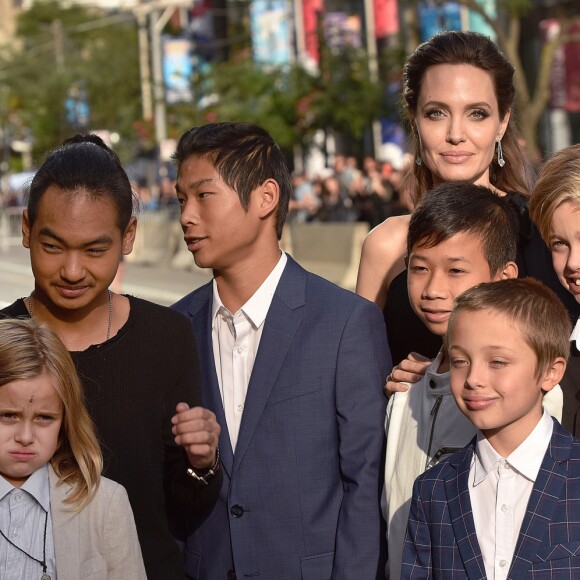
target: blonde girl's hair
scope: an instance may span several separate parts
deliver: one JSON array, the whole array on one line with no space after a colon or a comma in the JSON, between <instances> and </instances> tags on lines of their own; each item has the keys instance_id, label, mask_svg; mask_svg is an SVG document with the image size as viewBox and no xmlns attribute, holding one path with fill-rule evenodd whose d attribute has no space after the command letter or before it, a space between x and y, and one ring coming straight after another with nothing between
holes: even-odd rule
<instances>
[{"instance_id":1,"label":"blonde girl's hair","mask_svg":"<svg viewBox=\"0 0 580 580\"><path fill-rule=\"evenodd\" d=\"M554 213L559 206L566 202L570 202L580 207L580 143L561 150L550 157L542 166L537 181L530 197L529 206L530 215L545 242L549 247L552 228L551 224Z\"/></svg>"},{"instance_id":2,"label":"blonde girl's hair","mask_svg":"<svg viewBox=\"0 0 580 580\"><path fill-rule=\"evenodd\" d=\"M0 323L0 388L7 383L35 378L43 373L47 373L63 405L63 418L56 450L50 463L60 481L72 485L72 491L68 495L65 503L70 504L71 511L79 511L91 501L97 490L102 469L102 456L94 425L84 404L81 384L71 357L64 345L49 327L32 319L2 319Z\"/></svg>"}]
</instances>

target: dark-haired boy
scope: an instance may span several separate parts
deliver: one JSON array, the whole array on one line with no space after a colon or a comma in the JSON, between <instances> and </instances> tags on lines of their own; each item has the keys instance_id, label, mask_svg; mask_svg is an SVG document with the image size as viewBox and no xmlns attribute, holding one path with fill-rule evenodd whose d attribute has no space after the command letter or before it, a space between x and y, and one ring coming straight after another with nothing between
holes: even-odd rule
<instances>
[{"instance_id":1,"label":"dark-haired boy","mask_svg":"<svg viewBox=\"0 0 580 580\"><path fill-rule=\"evenodd\" d=\"M518 226L506 201L487 188L465 182L447 182L426 193L411 217L408 235L408 289L410 302L415 312L432 333L444 337L455 298L464 291L480 283L515 278L518 272L515 262L517 247ZM394 394L388 403L386 421L387 447L385 465L385 491L383 499L383 511L388 527L388 574L391 579L399 578L404 537L406 529L413 483L416 477L448 455L466 445L476 430L457 408L449 387L449 358L444 346L420 381L412 385L408 391Z\"/></svg>"},{"instance_id":2,"label":"dark-haired boy","mask_svg":"<svg viewBox=\"0 0 580 580\"><path fill-rule=\"evenodd\" d=\"M192 129L182 136L175 155L178 166L177 192L186 242L198 265L213 269L214 281L187 296L174 307L191 318L200 352L204 404L214 411L222 428L220 441L224 481L218 502L200 522L194 522L185 547L186 574L200 580L259 578L266 580L330 579L375 580L383 569L380 506L380 459L384 436L382 429L385 402L381 387L391 365L382 316L377 306L304 270L278 247L292 188L283 154L268 133L259 127L244 123L220 123ZM176 434L187 414L176 416Z\"/></svg>"},{"instance_id":3,"label":"dark-haired boy","mask_svg":"<svg viewBox=\"0 0 580 580\"><path fill-rule=\"evenodd\" d=\"M483 578L506 579L535 578L568 579L577 577L580 563L580 440L575 439L542 408L544 393L551 391L563 376L569 351L570 324L566 310L554 293L533 279L518 279L478 285L457 297L445 341L451 365L451 390L459 408L477 429L477 436L465 447L419 477L415 483L403 556L402 578Z\"/></svg>"}]
</instances>

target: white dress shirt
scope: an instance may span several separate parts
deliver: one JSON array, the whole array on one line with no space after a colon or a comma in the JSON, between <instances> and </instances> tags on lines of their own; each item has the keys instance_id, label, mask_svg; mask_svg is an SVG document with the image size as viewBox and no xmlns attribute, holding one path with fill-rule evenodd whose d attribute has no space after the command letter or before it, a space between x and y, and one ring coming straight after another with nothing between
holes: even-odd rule
<instances>
[{"instance_id":1,"label":"white dress shirt","mask_svg":"<svg viewBox=\"0 0 580 580\"><path fill-rule=\"evenodd\" d=\"M580 348L580 318L579 318L576 323L570 338L570 341L576 341L576 344L577 348Z\"/></svg>"},{"instance_id":2,"label":"white dress shirt","mask_svg":"<svg viewBox=\"0 0 580 580\"><path fill-rule=\"evenodd\" d=\"M507 458L502 458L479 431L476 447L469 474L469 491L478 542L480 546L488 580L503 580L507 577L532 489L551 439L553 428L553 420L546 410L532 432Z\"/></svg>"},{"instance_id":3,"label":"white dress shirt","mask_svg":"<svg viewBox=\"0 0 580 580\"><path fill-rule=\"evenodd\" d=\"M212 323L212 340L215 366L229 434L233 450L235 451L249 383L262 334L265 320L275 292L287 262L287 256L283 251L280 258L272 271L251 298L233 315L221 302L215 278L213 284Z\"/></svg>"},{"instance_id":4,"label":"white dress shirt","mask_svg":"<svg viewBox=\"0 0 580 580\"><path fill-rule=\"evenodd\" d=\"M45 518L48 517L46 531L46 555L47 573L52 580L56 579L55 555L50 510L50 494L48 468L46 464L30 476L19 489L0 476L0 529L14 544L38 560L43 560ZM41 565L20 551L0 536L0 578L7 580L40 579L43 573Z\"/></svg>"}]
</instances>

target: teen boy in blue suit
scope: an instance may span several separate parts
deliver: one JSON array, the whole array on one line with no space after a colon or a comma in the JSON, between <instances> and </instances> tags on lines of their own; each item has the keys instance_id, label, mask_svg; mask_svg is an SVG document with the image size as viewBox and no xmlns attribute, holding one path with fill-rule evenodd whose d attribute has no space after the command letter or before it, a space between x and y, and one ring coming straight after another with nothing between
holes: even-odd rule
<instances>
[{"instance_id":1,"label":"teen boy in blue suit","mask_svg":"<svg viewBox=\"0 0 580 580\"><path fill-rule=\"evenodd\" d=\"M451 388L459 408L476 426L478 433L469 445L419 477L415 482L403 557L402 578L480 579L529 578L569 579L577 576L580 565L580 440L575 439L542 409L543 393L552 389L563 376L569 351L570 324L566 310L554 294L540 283L529 279L516 279L479 285L458 296L449 324L446 340L451 366Z\"/></svg>"},{"instance_id":2,"label":"teen boy in blue suit","mask_svg":"<svg viewBox=\"0 0 580 580\"><path fill-rule=\"evenodd\" d=\"M247 123L219 123L191 129L181 137L175 155L178 167L177 191L185 240L198 266L213 269L213 281L182 299L174 307L191 318L200 350L205 404L215 412L222 427L220 442L224 481L217 505L200 521L193 522L185 547L185 564L188 577L204 580L259 578L266 580L374 579L381 576L384 564L380 509L380 460L383 443L382 424L385 407L382 386L391 364L381 312L375 305L304 270L278 247L291 193L290 179L283 155L266 130ZM176 434L189 421L188 410L174 417Z\"/></svg>"}]
</instances>

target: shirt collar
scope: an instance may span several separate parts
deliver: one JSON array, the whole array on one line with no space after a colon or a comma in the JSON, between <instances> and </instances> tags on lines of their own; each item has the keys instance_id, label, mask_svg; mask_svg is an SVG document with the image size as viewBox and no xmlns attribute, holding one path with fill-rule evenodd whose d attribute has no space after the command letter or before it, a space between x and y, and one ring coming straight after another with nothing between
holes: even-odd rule
<instances>
[{"instance_id":1,"label":"shirt collar","mask_svg":"<svg viewBox=\"0 0 580 580\"><path fill-rule=\"evenodd\" d=\"M242 312L250 322L257 329L262 325L266 317L274 295L287 262L287 256L285 252L281 252L281 256L275 267L261 285L247 302L242 306L238 312ZM214 278L213 284L212 319L212 327L221 308L231 315L229 311L223 304L220 297L216 281ZM238 313L233 314L234 318Z\"/></svg>"},{"instance_id":2,"label":"shirt collar","mask_svg":"<svg viewBox=\"0 0 580 580\"><path fill-rule=\"evenodd\" d=\"M44 510L48 512L50 508L50 491L48 465L46 464L30 475L30 476L20 488L17 488L8 482L7 480L0 476L0 501L9 493L15 489L19 489L29 494L41 505Z\"/></svg>"},{"instance_id":3,"label":"shirt collar","mask_svg":"<svg viewBox=\"0 0 580 580\"><path fill-rule=\"evenodd\" d=\"M229 313L229 311L223 304L219 295L217 284L214 277L213 282L213 289L212 312L212 329L214 325L216 318L220 312L224 312Z\"/></svg>"},{"instance_id":4,"label":"shirt collar","mask_svg":"<svg viewBox=\"0 0 580 580\"><path fill-rule=\"evenodd\" d=\"M439 367L440 367L445 355L444 349L442 348L426 371L425 376L426 385L429 385L426 391L427 396L436 397L442 395L450 395L451 393L449 383L450 371L439 372Z\"/></svg>"},{"instance_id":5,"label":"shirt collar","mask_svg":"<svg viewBox=\"0 0 580 580\"><path fill-rule=\"evenodd\" d=\"M579 317L574 328L571 335L570 340L572 341L576 341L577 348L580 348L580 319Z\"/></svg>"},{"instance_id":6,"label":"shirt collar","mask_svg":"<svg viewBox=\"0 0 580 580\"><path fill-rule=\"evenodd\" d=\"M534 483L538 474L547 448L550 442L553 430L553 421L548 412L544 409L541 419L530 434L506 459L507 463L523 476ZM474 456L474 487L484 480L502 458L479 430L477 437L476 448Z\"/></svg>"}]
</instances>

